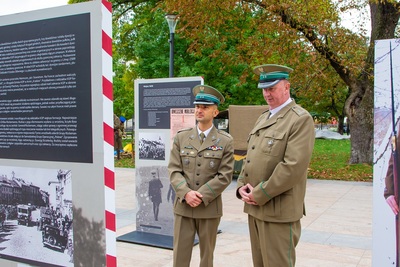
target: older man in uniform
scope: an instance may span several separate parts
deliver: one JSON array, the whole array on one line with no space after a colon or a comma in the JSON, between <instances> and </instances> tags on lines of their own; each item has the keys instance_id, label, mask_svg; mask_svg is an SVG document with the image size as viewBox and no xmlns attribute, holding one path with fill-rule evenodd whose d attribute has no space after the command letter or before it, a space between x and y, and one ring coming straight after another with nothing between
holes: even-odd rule
<instances>
[{"instance_id":1,"label":"older man in uniform","mask_svg":"<svg viewBox=\"0 0 400 267\"><path fill-rule=\"evenodd\" d=\"M257 88L263 89L263 96L269 106L269 110L262 114L258 119L248 138L248 149L237 184L237 197L244 201L244 212L248 214L248 220L253 261L253 265L257 267L295 266L295 248L299 240L301 231L300 219L305 213L304 201L306 188L307 172L314 144L315 133L313 120L309 112L297 105L294 100L290 98L290 85L288 78L292 69L284 66L268 64L254 68L254 72L261 77Z\"/></svg>"},{"instance_id":2,"label":"older man in uniform","mask_svg":"<svg viewBox=\"0 0 400 267\"><path fill-rule=\"evenodd\" d=\"M219 222L222 215L222 201L221 194L230 183L232 179L234 162L233 153L233 139L228 133L214 128L213 119L219 114L218 105L224 101L224 97L214 87L199 84L192 89L195 96L195 115L197 122L197 126L179 131L174 139L168 167L171 183L176 193L174 204L174 231L173 254L173 267L190 267L191 256L196 232L199 238L200 254L200 267L213 267L213 258Z\"/></svg>"}]
</instances>

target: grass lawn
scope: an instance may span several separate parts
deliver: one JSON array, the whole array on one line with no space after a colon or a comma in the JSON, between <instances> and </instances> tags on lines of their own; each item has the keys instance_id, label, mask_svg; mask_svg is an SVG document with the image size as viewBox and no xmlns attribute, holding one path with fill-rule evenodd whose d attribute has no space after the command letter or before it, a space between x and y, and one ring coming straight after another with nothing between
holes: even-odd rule
<instances>
[{"instance_id":1,"label":"grass lawn","mask_svg":"<svg viewBox=\"0 0 400 267\"><path fill-rule=\"evenodd\" d=\"M359 164L349 165L350 153L351 149L349 140L336 140L316 139L308 174L308 178L332 180L355 181L372 181L373 169L371 165L365 164ZM134 158L122 156L121 160L115 160L115 167L128 168L135 168ZM123 146L133 141L129 139L123 139Z\"/></svg>"},{"instance_id":2,"label":"grass lawn","mask_svg":"<svg viewBox=\"0 0 400 267\"><path fill-rule=\"evenodd\" d=\"M123 153L120 160L117 160L117 158L115 155L114 160L114 165L115 167L124 168L135 168L135 164L134 153ZM132 140L130 139L123 139L123 147L132 142Z\"/></svg>"},{"instance_id":3,"label":"grass lawn","mask_svg":"<svg viewBox=\"0 0 400 267\"><path fill-rule=\"evenodd\" d=\"M350 140L334 140L316 139L308 174L309 178L333 180L356 181L372 181L373 171L372 165L366 164L354 164L352 165L348 164L350 157L351 146L350 145Z\"/></svg>"}]
</instances>

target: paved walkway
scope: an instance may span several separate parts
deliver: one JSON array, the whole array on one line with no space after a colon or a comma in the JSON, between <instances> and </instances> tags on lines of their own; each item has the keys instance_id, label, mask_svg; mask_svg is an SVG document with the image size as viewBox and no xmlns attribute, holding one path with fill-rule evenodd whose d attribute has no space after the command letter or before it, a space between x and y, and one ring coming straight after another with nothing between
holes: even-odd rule
<instances>
[{"instance_id":1,"label":"paved walkway","mask_svg":"<svg viewBox=\"0 0 400 267\"><path fill-rule=\"evenodd\" d=\"M303 230L299 245L297 247L297 260L296 267L368 267L372 265L372 183L312 180L308 180L306 199L306 209L307 215L301 220ZM243 203L235 197L236 181L234 181L223 194L224 212L219 229L223 232L218 235L215 253L214 266L221 267L252 267L252 264L246 214L242 213ZM135 175L135 169L116 168L116 197L117 237L136 230ZM117 262L119 267L137 266L144 267L167 267L172 266L172 250L158 248L117 241ZM193 246L192 266L199 266L199 246Z\"/></svg>"}]
</instances>

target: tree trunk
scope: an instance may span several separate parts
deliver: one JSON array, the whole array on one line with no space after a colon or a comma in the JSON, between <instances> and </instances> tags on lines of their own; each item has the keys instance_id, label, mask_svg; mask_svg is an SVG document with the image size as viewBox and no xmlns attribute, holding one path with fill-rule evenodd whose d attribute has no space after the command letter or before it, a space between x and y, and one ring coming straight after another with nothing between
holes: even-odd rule
<instances>
[{"instance_id":1,"label":"tree trunk","mask_svg":"<svg viewBox=\"0 0 400 267\"><path fill-rule=\"evenodd\" d=\"M353 93L348 99L345 106L348 117L348 123L347 127L350 127L351 155L349 162L350 164L363 163L367 163L372 164L373 158L373 85L367 81L359 81L358 83L353 85ZM359 92L359 95L354 93Z\"/></svg>"},{"instance_id":2,"label":"tree trunk","mask_svg":"<svg viewBox=\"0 0 400 267\"><path fill-rule=\"evenodd\" d=\"M373 160L373 134L374 84L373 79L375 40L394 38L395 28L399 20L400 14L398 10L400 4L387 1L371 1L369 2L371 13L371 37L366 60L364 70L360 77L349 76L348 84L351 92L349 97L346 101L345 107L348 118L348 127L350 127L351 153L350 164L361 163L367 163L372 164Z\"/></svg>"},{"instance_id":3,"label":"tree trunk","mask_svg":"<svg viewBox=\"0 0 400 267\"><path fill-rule=\"evenodd\" d=\"M350 95L346 102L345 108L348 115L348 122L351 132L351 153L350 164L359 163L367 163L372 164L373 158L373 119L374 87L373 83L374 53L374 44L376 40L383 39L393 38L395 29L399 19L399 15L397 3L390 3L387 1L370 1L371 17L372 26L370 44L368 51L366 62L363 74L359 77L352 77L351 91Z\"/></svg>"}]
</instances>

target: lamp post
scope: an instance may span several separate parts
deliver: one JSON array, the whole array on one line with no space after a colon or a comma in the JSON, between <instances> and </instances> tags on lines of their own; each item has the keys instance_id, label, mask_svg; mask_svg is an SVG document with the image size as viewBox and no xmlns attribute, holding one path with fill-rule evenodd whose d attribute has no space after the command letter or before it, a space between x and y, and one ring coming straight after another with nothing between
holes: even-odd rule
<instances>
[{"instance_id":1,"label":"lamp post","mask_svg":"<svg viewBox=\"0 0 400 267\"><path fill-rule=\"evenodd\" d=\"M165 17L167 21L169 27L170 33L170 37L169 41L170 45L170 56L169 73L169 77L173 77L174 75L174 38L175 28L179 18L178 17L177 15L171 14L167 14Z\"/></svg>"}]
</instances>

